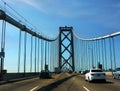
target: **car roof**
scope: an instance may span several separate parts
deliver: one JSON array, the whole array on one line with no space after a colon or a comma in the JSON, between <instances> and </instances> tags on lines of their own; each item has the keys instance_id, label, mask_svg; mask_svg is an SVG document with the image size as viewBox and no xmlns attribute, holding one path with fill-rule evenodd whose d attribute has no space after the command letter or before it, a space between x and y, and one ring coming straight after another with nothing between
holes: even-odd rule
<instances>
[{"instance_id":1,"label":"car roof","mask_svg":"<svg viewBox=\"0 0 120 91\"><path fill-rule=\"evenodd\" d=\"M93 69L89 69L92 70L102 70L99 68L91 68Z\"/></svg>"}]
</instances>

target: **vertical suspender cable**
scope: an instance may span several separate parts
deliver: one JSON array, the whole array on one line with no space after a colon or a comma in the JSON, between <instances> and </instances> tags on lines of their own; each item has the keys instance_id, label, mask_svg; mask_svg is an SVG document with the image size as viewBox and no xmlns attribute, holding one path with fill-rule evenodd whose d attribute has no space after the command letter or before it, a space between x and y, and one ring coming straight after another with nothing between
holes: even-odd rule
<instances>
[{"instance_id":1,"label":"vertical suspender cable","mask_svg":"<svg viewBox=\"0 0 120 91\"><path fill-rule=\"evenodd\" d=\"M102 44L102 69L106 70L103 68L105 68L104 65L104 58L105 60L104 55L104 47L103 40L101 40Z\"/></svg>"},{"instance_id":2,"label":"vertical suspender cable","mask_svg":"<svg viewBox=\"0 0 120 91\"><path fill-rule=\"evenodd\" d=\"M52 72L53 62L53 41L51 44L51 55L52 53L51 58L51 63L50 61L51 65L51 70Z\"/></svg>"},{"instance_id":3,"label":"vertical suspender cable","mask_svg":"<svg viewBox=\"0 0 120 91\"><path fill-rule=\"evenodd\" d=\"M52 50L51 45L52 41L50 44L50 60L49 65L50 71L52 71L51 68L51 64L52 58L51 60L52 53L51 48Z\"/></svg>"},{"instance_id":4,"label":"vertical suspender cable","mask_svg":"<svg viewBox=\"0 0 120 91\"><path fill-rule=\"evenodd\" d=\"M97 66L95 65L96 61L96 57L95 50L95 40L93 40L93 47L92 45L93 55L94 55L93 58L93 67Z\"/></svg>"},{"instance_id":5,"label":"vertical suspender cable","mask_svg":"<svg viewBox=\"0 0 120 91\"><path fill-rule=\"evenodd\" d=\"M89 68L89 50L88 49L89 45L89 41L87 41L87 46L86 44L87 48L87 71Z\"/></svg>"},{"instance_id":6,"label":"vertical suspender cable","mask_svg":"<svg viewBox=\"0 0 120 91\"><path fill-rule=\"evenodd\" d=\"M98 39L98 63L100 63L100 44Z\"/></svg>"},{"instance_id":7,"label":"vertical suspender cable","mask_svg":"<svg viewBox=\"0 0 120 91\"><path fill-rule=\"evenodd\" d=\"M81 67L83 71L83 39L81 42Z\"/></svg>"},{"instance_id":8,"label":"vertical suspender cable","mask_svg":"<svg viewBox=\"0 0 120 91\"><path fill-rule=\"evenodd\" d=\"M54 61L53 62L54 66L53 64L53 71L56 64L54 63L56 63L55 60L56 55L55 54L55 41L54 44L54 51L53 49L54 53L53 59Z\"/></svg>"},{"instance_id":9,"label":"vertical suspender cable","mask_svg":"<svg viewBox=\"0 0 120 91\"><path fill-rule=\"evenodd\" d=\"M99 48L99 62L101 65L101 46L100 42L101 40L98 41L99 46L98 50Z\"/></svg>"},{"instance_id":10,"label":"vertical suspender cable","mask_svg":"<svg viewBox=\"0 0 120 91\"><path fill-rule=\"evenodd\" d=\"M46 51L44 52L45 54L44 53L45 61L45 65L44 66L46 71L46 52L47 41L45 41L45 47L44 45L45 49L44 51Z\"/></svg>"},{"instance_id":11,"label":"vertical suspender cable","mask_svg":"<svg viewBox=\"0 0 120 91\"><path fill-rule=\"evenodd\" d=\"M77 59L78 57L77 61L78 59L78 64L79 70L80 72L80 57L79 59L80 55L80 41L78 41L78 53L79 51L78 55ZM75 43L74 44L75 46ZM77 52L77 49L76 50ZM74 53L75 53L75 52L74 51Z\"/></svg>"},{"instance_id":12,"label":"vertical suspender cable","mask_svg":"<svg viewBox=\"0 0 120 91\"><path fill-rule=\"evenodd\" d=\"M30 59L30 72L32 72L32 60L33 48L33 36L31 34L31 46Z\"/></svg>"},{"instance_id":13,"label":"vertical suspender cable","mask_svg":"<svg viewBox=\"0 0 120 91\"><path fill-rule=\"evenodd\" d=\"M80 67L79 67L81 71L81 40L79 42L79 49L80 47L79 52L79 62L80 60L79 65Z\"/></svg>"},{"instance_id":14,"label":"vertical suspender cable","mask_svg":"<svg viewBox=\"0 0 120 91\"><path fill-rule=\"evenodd\" d=\"M113 48L113 54L114 64L115 69L116 67L116 62L115 51L114 38L112 36L112 42L113 46L112 44Z\"/></svg>"},{"instance_id":15,"label":"vertical suspender cable","mask_svg":"<svg viewBox=\"0 0 120 91\"><path fill-rule=\"evenodd\" d=\"M25 77L26 69L26 45L27 39L26 41L27 35L26 31L25 33L24 38L24 75Z\"/></svg>"},{"instance_id":16,"label":"vertical suspender cable","mask_svg":"<svg viewBox=\"0 0 120 91\"><path fill-rule=\"evenodd\" d=\"M97 51L97 41L95 39L95 52L96 56L95 57L96 59L95 62L97 68L97 62L98 58Z\"/></svg>"},{"instance_id":17,"label":"vertical suspender cable","mask_svg":"<svg viewBox=\"0 0 120 91\"><path fill-rule=\"evenodd\" d=\"M84 42L83 49L83 55L85 55L85 39L84 41L83 44ZM85 57L83 57L83 61L84 69L84 71L86 67L85 66L86 62L85 64Z\"/></svg>"},{"instance_id":18,"label":"vertical suspender cable","mask_svg":"<svg viewBox=\"0 0 120 91\"><path fill-rule=\"evenodd\" d=\"M104 40L104 46L105 50L104 48L105 57L105 61L106 71L107 69L107 61L106 50L106 43L104 38L103 42Z\"/></svg>"},{"instance_id":19,"label":"vertical suspender cable","mask_svg":"<svg viewBox=\"0 0 120 91\"><path fill-rule=\"evenodd\" d=\"M5 51L5 40L6 28L6 21L4 19L2 22L2 34L1 38L2 36L1 41L1 52L2 54L0 62L1 60L1 65L0 72L1 70L1 73L4 68L4 63ZM4 2L4 11L6 11L6 2Z\"/></svg>"},{"instance_id":20,"label":"vertical suspender cable","mask_svg":"<svg viewBox=\"0 0 120 91\"><path fill-rule=\"evenodd\" d=\"M96 50L97 54L96 52L97 56L97 62L96 60L97 66L99 61L99 57L98 54L99 56L98 47L98 40L96 40Z\"/></svg>"},{"instance_id":21,"label":"vertical suspender cable","mask_svg":"<svg viewBox=\"0 0 120 91\"><path fill-rule=\"evenodd\" d=\"M20 71L20 63L21 51L21 31L20 29L19 36L19 42L18 55L18 74Z\"/></svg>"},{"instance_id":22,"label":"vertical suspender cable","mask_svg":"<svg viewBox=\"0 0 120 91\"><path fill-rule=\"evenodd\" d=\"M91 48L92 60L92 66L94 69L94 55L93 57L94 53L94 40L92 40L91 43L91 45L92 43Z\"/></svg>"},{"instance_id":23,"label":"vertical suspender cable","mask_svg":"<svg viewBox=\"0 0 120 91\"><path fill-rule=\"evenodd\" d=\"M36 51L37 41L35 36L35 58L34 56L35 64L35 74L36 72Z\"/></svg>"},{"instance_id":24,"label":"vertical suspender cable","mask_svg":"<svg viewBox=\"0 0 120 91\"><path fill-rule=\"evenodd\" d=\"M88 64L89 68L91 68L90 65L90 53L89 49L90 45L90 41L88 41L88 55L89 53Z\"/></svg>"},{"instance_id":25,"label":"vertical suspender cable","mask_svg":"<svg viewBox=\"0 0 120 91\"><path fill-rule=\"evenodd\" d=\"M41 56L42 58L41 54L43 54L41 52L42 48L41 50L42 39L40 39L39 48L40 46L40 54L39 52L40 59L39 57L40 63L39 61L40 67L39 68L41 72Z\"/></svg>"},{"instance_id":26,"label":"vertical suspender cable","mask_svg":"<svg viewBox=\"0 0 120 91\"><path fill-rule=\"evenodd\" d=\"M2 55L1 60L1 67L0 72L1 70L1 73L4 68L4 63L5 51L5 40L6 28L6 21L3 20L2 25L2 30L1 43L1 51Z\"/></svg>"},{"instance_id":27,"label":"vertical suspender cable","mask_svg":"<svg viewBox=\"0 0 120 91\"><path fill-rule=\"evenodd\" d=\"M41 70L43 70L43 40L41 40Z\"/></svg>"},{"instance_id":28,"label":"vertical suspender cable","mask_svg":"<svg viewBox=\"0 0 120 91\"><path fill-rule=\"evenodd\" d=\"M43 55L44 51L44 41L42 39L41 44L41 70L43 70L43 62L44 56L43 58L44 54Z\"/></svg>"},{"instance_id":29,"label":"vertical suspender cable","mask_svg":"<svg viewBox=\"0 0 120 91\"><path fill-rule=\"evenodd\" d=\"M52 64L53 64L52 69L53 70L55 62L54 64L54 41L53 43L53 47L52 45L53 52L52 61L53 59Z\"/></svg>"},{"instance_id":30,"label":"vertical suspender cable","mask_svg":"<svg viewBox=\"0 0 120 91\"><path fill-rule=\"evenodd\" d=\"M92 61L92 69L94 67L94 63L93 52L93 45L92 43L91 51L91 55L92 59L91 57Z\"/></svg>"},{"instance_id":31,"label":"vertical suspender cable","mask_svg":"<svg viewBox=\"0 0 120 91\"><path fill-rule=\"evenodd\" d=\"M78 56L80 54L76 53L78 54L74 53L75 58L74 56L75 60L75 66L76 64L75 70L78 69L79 65ZM75 40L74 38L74 42L77 44L75 45L74 46L75 49L73 50L77 51L77 49L79 53L79 51L78 40L77 39ZM70 62L71 62L71 61L70 60ZM78 64L77 65L77 63L78 63Z\"/></svg>"},{"instance_id":32,"label":"vertical suspender cable","mask_svg":"<svg viewBox=\"0 0 120 91\"><path fill-rule=\"evenodd\" d=\"M49 62L50 64L50 57L49 48L50 46L48 41L48 70L50 65Z\"/></svg>"},{"instance_id":33,"label":"vertical suspender cable","mask_svg":"<svg viewBox=\"0 0 120 91\"><path fill-rule=\"evenodd\" d=\"M37 65L38 69L37 67L37 72L39 72L39 50L40 52L39 43L39 37L38 40L38 64L37 62L38 67Z\"/></svg>"},{"instance_id":34,"label":"vertical suspender cable","mask_svg":"<svg viewBox=\"0 0 120 91\"><path fill-rule=\"evenodd\" d=\"M87 41L85 39L85 50L84 48L85 56L85 61L84 59L85 65L85 70L87 70Z\"/></svg>"},{"instance_id":35,"label":"vertical suspender cable","mask_svg":"<svg viewBox=\"0 0 120 91\"><path fill-rule=\"evenodd\" d=\"M96 40L94 40L94 49L93 47L94 51L94 63L95 67L97 67L96 60L97 62L97 58L96 47Z\"/></svg>"},{"instance_id":36,"label":"vertical suspender cable","mask_svg":"<svg viewBox=\"0 0 120 91\"><path fill-rule=\"evenodd\" d=\"M111 38L109 38L110 48L110 54L111 66L111 72L113 70L112 63L113 63L112 60L112 47Z\"/></svg>"}]
</instances>

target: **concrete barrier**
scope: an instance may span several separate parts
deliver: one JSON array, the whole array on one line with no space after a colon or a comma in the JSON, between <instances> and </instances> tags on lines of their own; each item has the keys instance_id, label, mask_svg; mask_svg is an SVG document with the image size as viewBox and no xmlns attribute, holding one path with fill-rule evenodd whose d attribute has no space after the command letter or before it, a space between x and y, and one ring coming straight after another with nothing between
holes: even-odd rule
<instances>
[{"instance_id":1,"label":"concrete barrier","mask_svg":"<svg viewBox=\"0 0 120 91\"><path fill-rule=\"evenodd\" d=\"M14 80L17 79L15 80L19 79L31 77L35 76L39 76L39 73L6 73L8 74L4 74L2 77L2 81L7 81Z\"/></svg>"}]
</instances>

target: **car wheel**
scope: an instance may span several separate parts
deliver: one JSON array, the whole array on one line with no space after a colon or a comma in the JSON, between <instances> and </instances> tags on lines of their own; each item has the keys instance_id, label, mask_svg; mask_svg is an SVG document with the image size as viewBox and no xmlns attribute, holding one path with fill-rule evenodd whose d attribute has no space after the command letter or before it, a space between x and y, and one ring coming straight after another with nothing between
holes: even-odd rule
<instances>
[{"instance_id":1,"label":"car wheel","mask_svg":"<svg viewBox=\"0 0 120 91\"><path fill-rule=\"evenodd\" d=\"M89 77L88 76L88 81L91 82Z\"/></svg>"},{"instance_id":2,"label":"car wheel","mask_svg":"<svg viewBox=\"0 0 120 91\"><path fill-rule=\"evenodd\" d=\"M104 80L102 81L106 83L106 80Z\"/></svg>"},{"instance_id":3,"label":"car wheel","mask_svg":"<svg viewBox=\"0 0 120 91\"><path fill-rule=\"evenodd\" d=\"M85 81L87 81L87 78L85 76Z\"/></svg>"}]
</instances>

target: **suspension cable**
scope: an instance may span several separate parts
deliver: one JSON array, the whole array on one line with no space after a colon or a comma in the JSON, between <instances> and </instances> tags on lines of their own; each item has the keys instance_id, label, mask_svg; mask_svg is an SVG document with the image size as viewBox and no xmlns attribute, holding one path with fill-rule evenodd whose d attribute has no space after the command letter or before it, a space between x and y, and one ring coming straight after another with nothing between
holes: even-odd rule
<instances>
[{"instance_id":1,"label":"suspension cable","mask_svg":"<svg viewBox=\"0 0 120 91\"><path fill-rule=\"evenodd\" d=\"M106 49L106 42L104 38L103 42L104 40L104 46L105 50L104 48L105 55L105 59L106 69L107 71L107 60Z\"/></svg>"},{"instance_id":2,"label":"suspension cable","mask_svg":"<svg viewBox=\"0 0 120 91\"><path fill-rule=\"evenodd\" d=\"M114 64L115 69L116 67L116 62L115 51L114 38L112 36L112 42L113 46L112 44L113 48L113 54Z\"/></svg>"},{"instance_id":3,"label":"suspension cable","mask_svg":"<svg viewBox=\"0 0 120 91\"><path fill-rule=\"evenodd\" d=\"M112 45L111 38L109 38L110 48L110 54L111 66L111 72L113 70L112 63L113 63L112 60Z\"/></svg>"},{"instance_id":4,"label":"suspension cable","mask_svg":"<svg viewBox=\"0 0 120 91\"><path fill-rule=\"evenodd\" d=\"M50 45L48 41L48 68L49 70L50 62Z\"/></svg>"},{"instance_id":5,"label":"suspension cable","mask_svg":"<svg viewBox=\"0 0 120 91\"><path fill-rule=\"evenodd\" d=\"M1 66L0 71L1 73L4 68L4 64L5 52L5 44L6 30L6 21L4 19L2 22L2 30L1 43L1 50L2 56L0 62L1 60ZM6 3L4 1L4 7L3 8L6 13Z\"/></svg>"},{"instance_id":6,"label":"suspension cable","mask_svg":"<svg viewBox=\"0 0 120 91\"><path fill-rule=\"evenodd\" d=\"M35 59L34 63L35 61L35 67L34 71L36 74L36 51L37 41L35 36L35 47L34 52L35 50L35 54L34 61Z\"/></svg>"},{"instance_id":7,"label":"suspension cable","mask_svg":"<svg viewBox=\"0 0 120 91\"><path fill-rule=\"evenodd\" d=\"M20 71L20 67L21 55L21 30L19 33L19 42L18 55L18 74Z\"/></svg>"},{"instance_id":8,"label":"suspension cable","mask_svg":"<svg viewBox=\"0 0 120 91\"><path fill-rule=\"evenodd\" d=\"M26 48L27 42L26 44L27 40L27 33L25 31L24 38L24 75L25 77L26 69Z\"/></svg>"},{"instance_id":9,"label":"suspension cable","mask_svg":"<svg viewBox=\"0 0 120 91\"><path fill-rule=\"evenodd\" d=\"M104 47L103 40L101 40L102 47L101 52L102 50L102 69L104 69Z\"/></svg>"},{"instance_id":10,"label":"suspension cable","mask_svg":"<svg viewBox=\"0 0 120 91\"><path fill-rule=\"evenodd\" d=\"M30 72L32 72L32 58L33 54L32 56L33 50L33 36L31 34L31 45L30 58Z\"/></svg>"},{"instance_id":11,"label":"suspension cable","mask_svg":"<svg viewBox=\"0 0 120 91\"><path fill-rule=\"evenodd\" d=\"M39 72L39 50L40 52L39 43L39 37L38 40L38 59L37 68L37 72Z\"/></svg>"},{"instance_id":12,"label":"suspension cable","mask_svg":"<svg viewBox=\"0 0 120 91\"><path fill-rule=\"evenodd\" d=\"M46 69L47 59L46 58L47 54L46 50L47 52L47 41L45 41L45 71Z\"/></svg>"},{"instance_id":13,"label":"suspension cable","mask_svg":"<svg viewBox=\"0 0 120 91\"><path fill-rule=\"evenodd\" d=\"M43 40L41 40L41 70L43 70Z\"/></svg>"},{"instance_id":14,"label":"suspension cable","mask_svg":"<svg viewBox=\"0 0 120 91\"><path fill-rule=\"evenodd\" d=\"M4 63L5 51L5 42L6 30L6 21L3 20L2 25L2 30L1 43L1 55L2 53L1 60L1 67L0 72L1 70L1 73L4 68Z\"/></svg>"}]
</instances>

